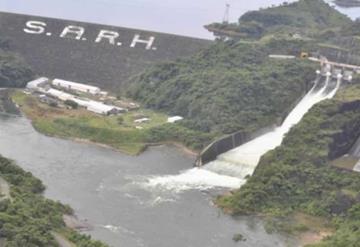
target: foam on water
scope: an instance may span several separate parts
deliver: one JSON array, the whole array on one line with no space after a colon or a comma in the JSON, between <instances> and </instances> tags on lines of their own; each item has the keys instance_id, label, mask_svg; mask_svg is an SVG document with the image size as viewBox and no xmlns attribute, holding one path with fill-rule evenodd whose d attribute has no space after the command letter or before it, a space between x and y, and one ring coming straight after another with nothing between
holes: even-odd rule
<instances>
[{"instance_id":1,"label":"foam on water","mask_svg":"<svg viewBox=\"0 0 360 247\"><path fill-rule=\"evenodd\" d=\"M154 177L150 178L146 183L147 187L171 190L177 192L192 189L199 189L203 190L218 187L233 189L240 188L245 182L246 175L251 175L254 171L262 155L280 145L285 135L293 126L299 122L312 106L323 100L331 98L335 95L340 86L341 80L339 76L335 88L332 84L329 75L319 90L320 80L316 82L311 90L307 93L286 118L281 126L272 131L267 133L223 154L218 156L217 160L213 161L201 168L195 168L184 171L177 175L173 175Z\"/></svg>"},{"instance_id":2,"label":"foam on water","mask_svg":"<svg viewBox=\"0 0 360 247\"><path fill-rule=\"evenodd\" d=\"M216 187L232 188L235 189L240 187L244 182L244 180L236 177L219 174L211 171L207 169L199 168L194 168L185 171L177 175L173 175L153 177L149 179L145 184L146 187L160 189L170 190L175 192L179 192L192 189L204 190Z\"/></svg>"}]
</instances>

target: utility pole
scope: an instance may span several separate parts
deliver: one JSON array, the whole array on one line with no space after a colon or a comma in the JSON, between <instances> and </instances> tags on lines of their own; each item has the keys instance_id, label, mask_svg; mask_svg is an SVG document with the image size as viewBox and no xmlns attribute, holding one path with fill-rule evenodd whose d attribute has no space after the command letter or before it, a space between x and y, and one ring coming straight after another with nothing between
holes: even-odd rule
<instances>
[{"instance_id":1,"label":"utility pole","mask_svg":"<svg viewBox=\"0 0 360 247\"><path fill-rule=\"evenodd\" d=\"M228 3L226 3L226 7L223 19L223 23L226 24L230 23L229 22L230 8L230 4Z\"/></svg>"}]
</instances>

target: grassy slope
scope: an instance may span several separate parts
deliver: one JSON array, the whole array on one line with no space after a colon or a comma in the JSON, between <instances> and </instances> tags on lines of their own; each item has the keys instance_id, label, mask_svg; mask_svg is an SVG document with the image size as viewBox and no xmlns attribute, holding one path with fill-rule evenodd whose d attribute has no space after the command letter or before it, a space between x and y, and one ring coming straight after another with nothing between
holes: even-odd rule
<instances>
[{"instance_id":1,"label":"grassy slope","mask_svg":"<svg viewBox=\"0 0 360 247\"><path fill-rule=\"evenodd\" d=\"M121 118L121 124L118 116L112 116L106 117L90 113L84 109L70 110L51 107L41 103L34 97L18 91L13 94L12 98L17 104L21 106L22 111L32 120L32 124L38 131L47 135L65 138L75 138L82 139L110 146L125 153L132 155L138 154L145 149L147 145L165 142L175 141L179 141L196 150L202 148L202 143L206 143L210 142L212 136L189 130L176 124L166 124L167 119L166 115L148 110L142 110L139 112L131 112L124 114ZM140 113L147 116L152 120L148 123L141 124L142 129L136 129L133 121L135 116Z\"/></svg>"},{"instance_id":2,"label":"grassy slope","mask_svg":"<svg viewBox=\"0 0 360 247\"><path fill-rule=\"evenodd\" d=\"M92 241L88 236L84 236L66 228L61 215L73 212L69 207L45 198L41 195L44 189L41 181L35 178L29 173L24 171L9 160L0 156L0 176L10 184L11 200L7 199L0 200L0 225L1 237L6 239L6 247L36 247L58 246L51 232L61 232L74 243L78 246L95 247L105 247L105 245L97 241Z\"/></svg>"},{"instance_id":3,"label":"grassy slope","mask_svg":"<svg viewBox=\"0 0 360 247\"><path fill-rule=\"evenodd\" d=\"M264 156L255 172L241 189L235 192L230 196L219 198L218 202L220 206L226 208L234 213L256 213L260 212L275 215L286 215L296 211L301 211L309 214L333 219L338 230L334 236L325 242L322 246L351 246L359 240L360 218L360 196L359 192L360 184L360 174L343 171L330 165L331 160L344 154L349 150L360 134L360 86L356 85L345 89L337 95L335 99L326 101L316 106L307 114L299 124L292 128L283 141L282 145ZM342 245L332 245L334 242L344 241Z\"/></svg>"}]
</instances>

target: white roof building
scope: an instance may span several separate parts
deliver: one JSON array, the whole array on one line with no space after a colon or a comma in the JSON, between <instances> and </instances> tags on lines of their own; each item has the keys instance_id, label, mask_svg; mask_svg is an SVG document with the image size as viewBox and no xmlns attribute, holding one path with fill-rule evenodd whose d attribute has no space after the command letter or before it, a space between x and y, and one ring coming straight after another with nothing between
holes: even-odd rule
<instances>
[{"instance_id":1,"label":"white roof building","mask_svg":"<svg viewBox=\"0 0 360 247\"><path fill-rule=\"evenodd\" d=\"M49 79L45 77L40 77L42 78L39 78L35 80L31 81L27 83L26 88L33 90L37 89L42 86L48 82L49 82Z\"/></svg>"},{"instance_id":2,"label":"white roof building","mask_svg":"<svg viewBox=\"0 0 360 247\"><path fill-rule=\"evenodd\" d=\"M172 116L174 117L169 117L167 121L169 123L174 123L178 121L183 120L183 117L179 116Z\"/></svg>"},{"instance_id":3,"label":"white roof building","mask_svg":"<svg viewBox=\"0 0 360 247\"><path fill-rule=\"evenodd\" d=\"M90 101L90 102L87 107L87 110L98 114L102 114L106 115L112 113L110 112L116 111L116 108L113 106L105 105L105 104L93 101Z\"/></svg>"},{"instance_id":4,"label":"white roof building","mask_svg":"<svg viewBox=\"0 0 360 247\"><path fill-rule=\"evenodd\" d=\"M118 107L104 104L104 103L92 100L82 99L78 98L75 96L71 94L55 89L52 89L52 88L44 92L48 95L56 98L62 101L71 100L77 103L78 105L83 107L92 112L105 115L114 114L125 111L123 108Z\"/></svg>"},{"instance_id":5,"label":"white roof building","mask_svg":"<svg viewBox=\"0 0 360 247\"><path fill-rule=\"evenodd\" d=\"M107 115L113 113L117 113L125 110L121 108L115 106L109 105L104 104L104 103L91 100L86 100L75 98L72 100L75 101L79 105L86 108L89 111L99 114Z\"/></svg>"},{"instance_id":6,"label":"white roof building","mask_svg":"<svg viewBox=\"0 0 360 247\"><path fill-rule=\"evenodd\" d=\"M60 79L55 79L52 81L52 85L63 88L76 91L87 93L95 95L100 93L101 92L100 88L93 86L88 85L75 82L68 81Z\"/></svg>"},{"instance_id":7,"label":"white roof building","mask_svg":"<svg viewBox=\"0 0 360 247\"><path fill-rule=\"evenodd\" d=\"M59 90L54 89L50 88L52 89L47 90L45 93L51 96L59 99L63 101L69 100L73 100L76 98L73 95L63 92Z\"/></svg>"}]
</instances>

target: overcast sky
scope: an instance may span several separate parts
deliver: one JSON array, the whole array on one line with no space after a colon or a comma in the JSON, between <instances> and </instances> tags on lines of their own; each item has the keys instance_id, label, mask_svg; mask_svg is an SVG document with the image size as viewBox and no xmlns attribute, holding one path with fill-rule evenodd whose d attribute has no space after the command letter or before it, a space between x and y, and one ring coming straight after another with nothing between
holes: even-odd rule
<instances>
[{"instance_id":1,"label":"overcast sky","mask_svg":"<svg viewBox=\"0 0 360 247\"><path fill-rule=\"evenodd\" d=\"M202 26L213 22L222 20L225 10L225 2L231 3L231 10L230 14L231 20L236 21L239 16L248 10L252 10L273 4L279 4L285 0L183 0L0 0L0 10L18 13L22 13L91 22L158 31L197 37L211 38L212 36Z\"/></svg>"},{"instance_id":2,"label":"overcast sky","mask_svg":"<svg viewBox=\"0 0 360 247\"><path fill-rule=\"evenodd\" d=\"M203 26L212 22L221 21L224 15L226 2L231 5L230 14L231 21L236 21L238 17L247 11L282 3L285 0L0 0L0 11L4 11L37 15L51 17L113 25L127 27L179 34L189 36L207 38L212 38L212 35L205 30ZM352 11L360 14L360 9L353 9Z\"/></svg>"}]
</instances>

